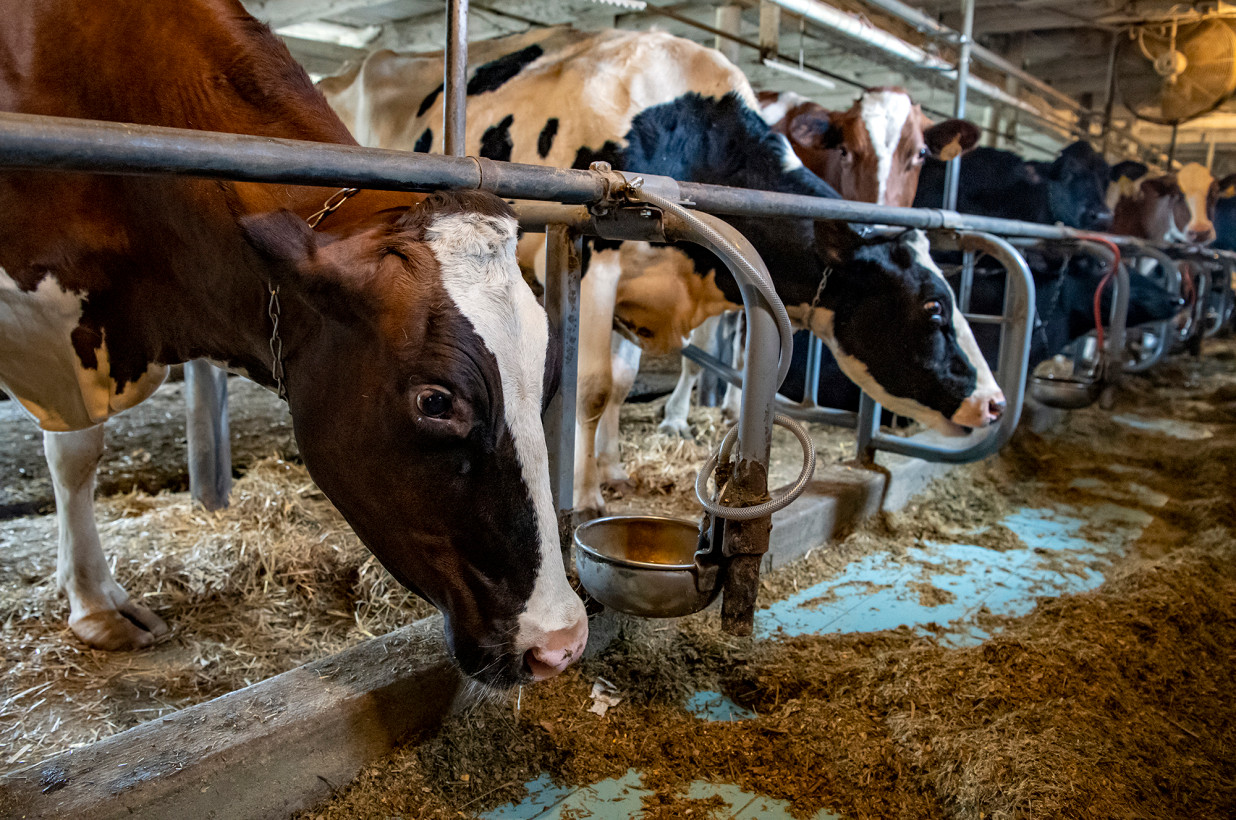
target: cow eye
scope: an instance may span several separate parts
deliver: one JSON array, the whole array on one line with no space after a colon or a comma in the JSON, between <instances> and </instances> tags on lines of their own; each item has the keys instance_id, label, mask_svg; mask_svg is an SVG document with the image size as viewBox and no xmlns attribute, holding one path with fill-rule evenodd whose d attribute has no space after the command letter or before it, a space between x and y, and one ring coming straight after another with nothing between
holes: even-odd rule
<instances>
[{"instance_id":1,"label":"cow eye","mask_svg":"<svg viewBox=\"0 0 1236 820\"><path fill-rule=\"evenodd\" d=\"M930 156L931 150L926 146L922 146L917 153L917 157L920 162L923 161Z\"/></svg>"},{"instance_id":2,"label":"cow eye","mask_svg":"<svg viewBox=\"0 0 1236 820\"><path fill-rule=\"evenodd\" d=\"M849 154L847 149L844 145L840 145L837 149L841 158L847 158Z\"/></svg>"},{"instance_id":3,"label":"cow eye","mask_svg":"<svg viewBox=\"0 0 1236 820\"><path fill-rule=\"evenodd\" d=\"M416 403L420 412L426 416L434 418L442 418L450 413L452 406L452 395L443 388L432 387L421 390L416 399Z\"/></svg>"},{"instance_id":4,"label":"cow eye","mask_svg":"<svg viewBox=\"0 0 1236 820\"><path fill-rule=\"evenodd\" d=\"M635 331L637 335L643 338L653 338L655 334L652 330L644 327L637 327Z\"/></svg>"},{"instance_id":5,"label":"cow eye","mask_svg":"<svg viewBox=\"0 0 1236 820\"><path fill-rule=\"evenodd\" d=\"M944 305L940 301L932 300L925 303L923 306L924 311L928 313L930 321L938 325L944 325Z\"/></svg>"}]
</instances>

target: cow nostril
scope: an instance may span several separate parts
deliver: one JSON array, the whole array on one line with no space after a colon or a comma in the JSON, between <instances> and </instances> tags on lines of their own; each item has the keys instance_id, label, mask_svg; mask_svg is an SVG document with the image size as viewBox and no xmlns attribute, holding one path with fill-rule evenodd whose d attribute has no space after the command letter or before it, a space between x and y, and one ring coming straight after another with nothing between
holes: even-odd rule
<instances>
[{"instance_id":1,"label":"cow nostril","mask_svg":"<svg viewBox=\"0 0 1236 820\"><path fill-rule=\"evenodd\" d=\"M1006 400L994 398L988 401L988 412L994 421L1000 419L1006 407Z\"/></svg>"},{"instance_id":2,"label":"cow nostril","mask_svg":"<svg viewBox=\"0 0 1236 820\"><path fill-rule=\"evenodd\" d=\"M541 658L538 647L524 652L524 662L534 681L540 681L553 677L563 670L569 662L568 658L565 663L558 664L547 662Z\"/></svg>"}]
</instances>

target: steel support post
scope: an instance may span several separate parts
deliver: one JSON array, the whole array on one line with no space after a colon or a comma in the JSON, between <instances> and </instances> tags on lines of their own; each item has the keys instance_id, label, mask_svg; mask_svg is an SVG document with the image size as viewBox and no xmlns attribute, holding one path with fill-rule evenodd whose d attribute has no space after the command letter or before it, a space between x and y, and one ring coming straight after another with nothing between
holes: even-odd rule
<instances>
[{"instance_id":1,"label":"steel support post","mask_svg":"<svg viewBox=\"0 0 1236 820\"><path fill-rule=\"evenodd\" d=\"M467 24L469 0L448 0L447 40L444 64L444 153L449 156L461 157L465 155L466 135L465 123L466 99L466 78L468 58Z\"/></svg>"},{"instance_id":2,"label":"steel support post","mask_svg":"<svg viewBox=\"0 0 1236 820\"><path fill-rule=\"evenodd\" d=\"M573 487L580 289L582 242L579 233L561 224L552 224L546 230L546 264L545 305L551 324L559 339L559 344L551 347L551 354L557 360L546 363L560 374L558 390L549 403L543 419L548 451L551 489L558 517L564 550L570 544L571 516L574 505Z\"/></svg>"},{"instance_id":3,"label":"steel support post","mask_svg":"<svg viewBox=\"0 0 1236 820\"><path fill-rule=\"evenodd\" d=\"M960 39L957 72L957 87L954 108L954 118L964 119L966 114L966 106L972 47L975 0L963 0L963 27ZM961 158L957 157L947 162L945 180L945 192L943 208L947 210L956 210L959 184Z\"/></svg>"},{"instance_id":4,"label":"steel support post","mask_svg":"<svg viewBox=\"0 0 1236 820\"><path fill-rule=\"evenodd\" d=\"M720 502L732 506L757 504L768 499L768 465L770 457L774 399L776 393L780 337L772 309L752 285L739 280L746 308L747 345L736 464ZM729 560L723 589L722 628L728 635L751 635L762 560L768 549L772 521L769 516L748 521L725 521L724 552Z\"/></svg>"},{"instance_id":5,"label":"steel support post","mask_svg":"<svg viewBox=\"0 0 1236 820\"><path fill-rule=\"evenodd\" d=\"M184 364L186 419L190 489L192 498L209 510L217 510L227 507L232 478L229 427L227 407L227 373L203 360L192 360Z\"/></svg>"},{"instance_id":6,"label":"steel support post","mask_svg":"<svg viewBox=\"0 0 1236 820\"><path fill-rule=\"evenodd\" d=\"M821 364L824 353L824 341L817 336L811 335L808 344L809 344L806 365L805 392L801 403L804 408L811 409L819 407L818 402Z\"/></svg>"}]
</instances>

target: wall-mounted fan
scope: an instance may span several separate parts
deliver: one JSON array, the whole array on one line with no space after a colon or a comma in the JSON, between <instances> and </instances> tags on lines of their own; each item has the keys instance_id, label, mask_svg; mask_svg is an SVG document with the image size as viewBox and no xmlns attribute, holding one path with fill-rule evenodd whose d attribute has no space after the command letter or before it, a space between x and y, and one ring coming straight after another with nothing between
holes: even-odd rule
<instances>
[{"instance_id":1,"label":"wall-mounted fan","mask_svg":"<svg viewBox=\"0 0 1236 820\"><path fill-rule=\"evenodd\" d=\"M1205 20L1192 23L1167 23L1133 29L1118 45L1115 82L1120 100L1138 118L1160 124L1179 124L1214 110L1236 92L1236 31L1223 20Z\"/></svg>"}]
</instances>

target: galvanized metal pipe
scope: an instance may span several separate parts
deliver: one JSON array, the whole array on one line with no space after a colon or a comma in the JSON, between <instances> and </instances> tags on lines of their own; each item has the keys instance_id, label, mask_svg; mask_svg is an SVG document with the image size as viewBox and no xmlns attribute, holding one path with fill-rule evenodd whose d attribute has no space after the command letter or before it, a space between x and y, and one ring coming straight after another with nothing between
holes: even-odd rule
<instances>
[{"instance_id":1,"label":"galvanized metal pipe","mask_svg":"<svg viewBox=\"0 0 1236 820\"><path fill-rule=\"evenodd\" d=\"M574 204L599 202L605 197L609 182L597 172L498 162L480 158L462 158L302 141L0 112L0 169L75 171L110 174L179 175L245 181L402 191L485 189L505 198L544 200ZM927 229L944 228L1044 239L1079 239L1084 233L1068 228L928 209L896 208L842 200L683 182L678 184L682 198L698 209L716 214L759 217L829 219Z\"/></svg>"},{"instance_id":2,"label":"galvanized metal pipe","mask_svg":"<svg viewBox=\"0 0 1236 820\"><path fill-rule=\"evenodd\" d=\"M957 82L954 105L954 118L963 120L966 115L967 92L970 74L970 66L974 17L975 0L962 0L963 10L963 29L961 34L957 72ZM948 210L956 210L960 174L961 158L959 154L947 162L945 171L943 207Z\"/></svg>"},{"instance_id":3,"label":"galvanized metal pipe","mask_svg":"<svg viewBox=\"0 0 1236 820\"><path fill-rule=\"evenodd\" d=\"M468 59L468 45L467 32L469 0L448 0L447 38L444 65L444 153L449 156L464 157L466 150L466 78Z\"/></svg>"}]
</instances>

